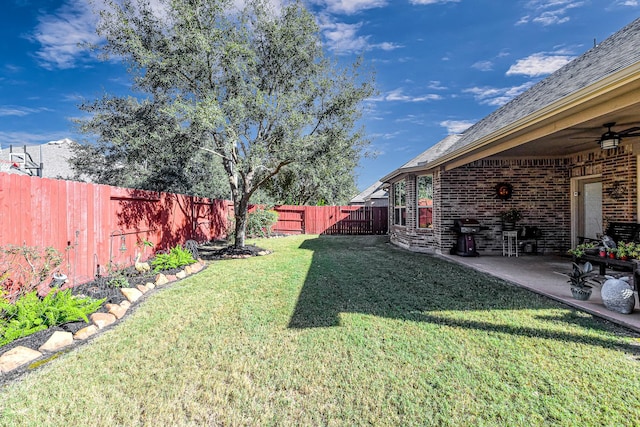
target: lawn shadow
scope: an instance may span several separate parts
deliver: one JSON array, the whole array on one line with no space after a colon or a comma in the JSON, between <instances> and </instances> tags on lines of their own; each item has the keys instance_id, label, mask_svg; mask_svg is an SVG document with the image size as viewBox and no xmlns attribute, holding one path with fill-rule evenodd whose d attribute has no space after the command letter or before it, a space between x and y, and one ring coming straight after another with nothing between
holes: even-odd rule
<instances>
[{"instance_id":1,"label":"lawn shadow","mask_svg":"<svg viewBox=\"0 0 640 427\"><path fill-rule=\"evenodd\" d=\"M320 236L316 239L307 239L299 248L313 251L313 259L289 323L289 328L340 327L340 314L345 313L359 313L395 319L429 323L516 335L541 337L550 339L584 343L610 348L624 346L625 351L640 354L638 346L627 346L616 340L566 332L447 317L442 312L547 309L554 306L575 310L552 300L489 275L440 258L401 250L387 243L385 238L377 236L355 237ZM611 332L615 327L618 334L624 329L603 321L576 315L567 315L560 320L581 326ZM636 336L629 331L629 336Z\"/></svg>"}]
</instances>

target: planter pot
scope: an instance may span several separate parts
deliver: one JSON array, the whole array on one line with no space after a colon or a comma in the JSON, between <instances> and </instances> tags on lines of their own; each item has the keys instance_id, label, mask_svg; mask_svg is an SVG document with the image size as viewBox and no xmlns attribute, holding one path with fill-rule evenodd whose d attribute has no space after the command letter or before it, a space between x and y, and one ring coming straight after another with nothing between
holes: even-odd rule
<instances>
[{"instance_id":1,"label":"planter pot","mask_svg":"<svg viewBox=\"0 0 640 427\"><path fill-rule=\"evenodd\" d=\"M502 227L504 232L505 231L512 231L516 229L516 223L514 222L510 222L504 221Z\"/></svg>"},{"instance_id":2,"label":"planter pot","mask_svg":"<svg viewBox=\"0 0 640 427\"><path fill-rule=\"evenodd\" d=\"M610 253L609 256L609 258L614 259L615 259L616 256L615 253Z\"/></svg>"},{"instance_id":3,"label":"planter pot","mask_svg":"<svg viewBox=\"0 0 640 427\"><path fill-rule=\"evenodd\" d=\"M574 298L574 299L578 300L585 301L589 299L592 293L592 288L588 287L583 288L573 287L572 285L571 290L572 294Z\"/></svg>"},{"instance_id":4,"label":"planter pot","mask_svg":"<svg viewBox=\"0 0 640 427\"><path fill-rule=\"evenodd\" d=\"M606 252L604 251L600 251L599 254L600 257L606 257Z\"/></svg>"}]
</instances>

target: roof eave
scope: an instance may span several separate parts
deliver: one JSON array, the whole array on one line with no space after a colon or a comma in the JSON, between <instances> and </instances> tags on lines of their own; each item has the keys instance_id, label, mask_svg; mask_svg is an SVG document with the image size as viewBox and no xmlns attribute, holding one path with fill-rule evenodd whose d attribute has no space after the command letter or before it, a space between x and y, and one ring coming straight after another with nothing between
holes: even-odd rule
<instances>
[{"instance_id":1,"label":"roof eave","mask_svg":"<svg viewBox=\"0 0 640 427\"><path fill-rule=\"evenodd\" d=\"M459 149L426 163L419 168L412 168L401 173L437 168L476 152L491 144L506 140L515 133L524 131L533 126L578 106L600 97L614 90L635 82L640 83L640 63L636 63L604 78L595 83L558 100L535 112L497 130ZM395 174L391 173L386 178Z\"/></svg>"}]
</instances>

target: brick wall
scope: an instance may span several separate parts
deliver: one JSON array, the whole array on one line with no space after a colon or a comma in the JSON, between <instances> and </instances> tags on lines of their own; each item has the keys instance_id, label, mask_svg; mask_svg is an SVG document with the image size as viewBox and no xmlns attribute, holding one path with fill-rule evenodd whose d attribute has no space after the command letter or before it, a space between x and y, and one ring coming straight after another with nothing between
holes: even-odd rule
<instances>
[{"instance_id":1,"label":"brick wall","mask_svg":"<svg viewBox=\"0 0 640 427\"><path fill-rule=\"evenodd\" d=\"M564 252L570 245L570 180L568 159L534 159L488 160L474 162L450 171L434 173L434 228L429 230L418 230L415 226L415 176L406 176L408 218L406 227L391 226L390 230L391 240L396 244L416 251L448 253L455 243L456 235L450 228L457 218L474 218L489 229L476 235L476 244L479 251L485 253L501 253L502 249L500 212L515 207L523 212L524 218L518 225L538 226L543 231L544 241L538 245L547 252ZM495 197L495 186L501 182L509 182L513 187L513 197L507 201Z\"/></svg>"},{"instance_id":2,"label":"brick wall","mask_svg":"<svg viewBox=\"0 0 640 427\"><path fill-rule=\"evenodd\" d=\"M538 248L546 253L564 253L571 245L571 178L600 175L603 186L603 230L610 221L637 222L638 185L637 180L637 147L626 145L613 150L595 150L563 159L486 159L477 161L449 171L435 171L433 175L434 195L433 229L421 230L416 228L415 175L405 175L407 195L407 227L390 225L391 242L415 251L447 253L455 243L457 235L449 229L457 218L474 218L489 229L476 235L476 247L482 253L501 253L502 248L500 212L512 208L521 209L524 217L517 226L537 226L542 230L543 239ZM507 182L513 186L513 196L508 200L499 200L495 194L495 186L501 182Z\"/></svg>"},{"instance_id":3,"label":"brick wall","mask_svg":"<svg viewBox=\"0 0 640 427\"><path fill-rule=\"evenodd\" d=\"M637 152L634 156L633 146L625 145L613 150L600 150L575 156L570 159L571 164L570 175L574 178L593 175L601 175L603 190L603 221L637 222L637 164L636 160ZM603 224L603 231L607 225Z\"/></svg>"}]
</instances>

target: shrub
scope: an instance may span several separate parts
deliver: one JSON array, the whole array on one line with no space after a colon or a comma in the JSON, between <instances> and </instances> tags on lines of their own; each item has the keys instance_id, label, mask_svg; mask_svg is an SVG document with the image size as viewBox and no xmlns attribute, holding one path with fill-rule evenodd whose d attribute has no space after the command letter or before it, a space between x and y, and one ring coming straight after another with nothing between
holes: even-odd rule
<instances>
[{"instance_id":1,"label":"shrub","mask_svg":"<svg viewBox=\"0 0 640 427\"><path fill-rule=\"evenodd\" d=\"M275 210L258 209L248 215L246 235L250 237L267 237L271 236L273 226L277 223L278 218L278 214Z\"/></svg>"},{"instance_id":2,"label":"shrub","mask_svg":"<svg viewBox=\"0 0 640 427\"><path fill-rule=\"evenodd\" d=\"M117 273L110 276L107 280L107 285L112 286L110 287L118 288L129 287L129 282L127 277L123 274L117 274Z\"/></svg>"},{"instance_id":3,"label":"shrub","mask_svg":"<svg viewBox=\"0 0 640 427\"><path fill-rule=\"evenodd\" d=\"M82 319L86 322L89 321L87 315L96 311L105 300L97 300L87 297L77 297L71 294L71 290L67 290L49 293L45 298L40 299L35 291L30 292L24 295L14 304L0 298L0 346L50 327Z\"/></svg>"},{"instance_id":4,"label":"shrub","mask_svg":"<svg viewBox=\"0 0 640 427\"><path fill-rule=\"evenodd\" d=\"M41 248L25 245L7 245L0 248L0 290L4 291L4 298L10 302L16 302L21 296L33 291L37 286L49 278L56 268L60 266L63 260L62 256L54 247Z\"/></svg>"},{"instance_id":5,"label":"shrub","mask_svg":"<svg viewBox=\"0 0 640 427\"><path fill-rule=\"evenodd\" d=\"M169 253L157 253L155 257L151 262L151 265L156 273L162 270L169 270L182 267L183 266L195 263L196 261L189 250L184 249L179 245L178 245L171 249Z\"/></svg>"}]
</instances>

